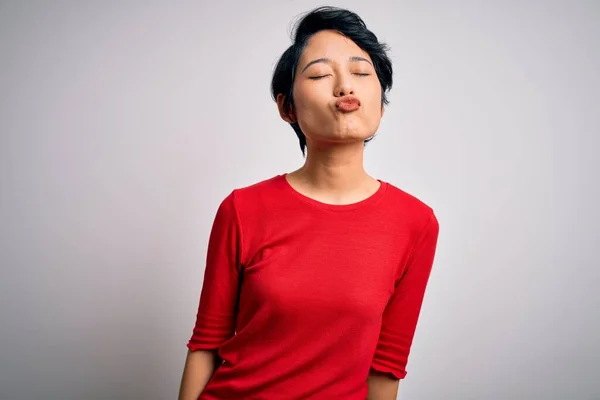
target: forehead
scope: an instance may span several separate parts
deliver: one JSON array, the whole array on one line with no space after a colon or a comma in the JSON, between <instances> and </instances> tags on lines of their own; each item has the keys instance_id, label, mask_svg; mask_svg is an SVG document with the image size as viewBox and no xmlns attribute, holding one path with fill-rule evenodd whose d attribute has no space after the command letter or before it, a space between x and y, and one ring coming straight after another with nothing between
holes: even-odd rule
<instances>
[{"instance_id":1,"label":"forehead","mask_svg":"<svg viewBox=\"0 0 600 400\"><path fill-rule=\"evenodd\" d=\"M309 40L299 60L300 65L305 64L316 58L328 58L332 60L347 59L354 56L361 56L371 61L368 53L361 49L357 44L347 37L335 31L329 30L321 31L313 35Z\"/></svg>"}]
</instances>

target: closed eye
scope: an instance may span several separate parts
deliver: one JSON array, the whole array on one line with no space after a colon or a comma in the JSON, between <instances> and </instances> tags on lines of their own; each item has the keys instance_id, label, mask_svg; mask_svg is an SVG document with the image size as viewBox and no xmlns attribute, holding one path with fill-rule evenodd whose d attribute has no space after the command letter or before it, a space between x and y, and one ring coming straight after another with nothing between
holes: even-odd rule
<instances>
[{"instance_id":1,"label":"closed eye","mask_svg":"<svg viewBox=\"0 0 600 400\"><path fill-rule=\"evenodd\" d=\"M310 78L308 79L317 80L322 79L331 75L328 74L327 75L315 76L308 77ZM366 73L355 73L353 74L359 76L363 77L371 75L372 74Z\"/></svg>"}]
</instances>

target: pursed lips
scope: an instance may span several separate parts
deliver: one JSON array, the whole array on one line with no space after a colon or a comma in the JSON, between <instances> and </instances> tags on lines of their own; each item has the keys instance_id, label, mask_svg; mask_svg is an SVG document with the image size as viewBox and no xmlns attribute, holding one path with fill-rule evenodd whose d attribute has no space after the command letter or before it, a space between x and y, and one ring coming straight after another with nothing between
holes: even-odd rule
<instances>
[{"instance_id":1,"label":"pursed lips","mask_svg":"<svg viewBox=\"0 0 600 400\"><path fill-rule=\"evenodd\" d=\"M344 112L350 112L358 110L360 107L360 101L357 97L353 96L344 96L337 100L335 104L337 110Z\"/></svg>"}]
</instances>

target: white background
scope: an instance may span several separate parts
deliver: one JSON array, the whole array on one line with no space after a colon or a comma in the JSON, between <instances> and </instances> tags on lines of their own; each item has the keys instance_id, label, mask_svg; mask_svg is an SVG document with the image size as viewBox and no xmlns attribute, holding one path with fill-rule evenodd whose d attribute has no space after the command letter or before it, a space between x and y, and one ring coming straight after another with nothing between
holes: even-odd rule
<instances>
[{"instance_id":1,"label":"white background","mask_svg":"<svg viewBox=\"0 0 600 400\"><path fill-rule=\"evenodd\" d=\"M3 1L0 10L0 399L175 399L201 287L208 234L218 204L231 190L298 168L303 160L293 130L280 119L268 90L275 61L290 43L288 32L297 15L321 4L315 1L182 2ZM379 1L333 2L357 12L380 39L390 44L396 79L378 137L366 147L366 164L370 174L399 186L435 208L441 227L438 251L409 362L407 378L400 383L399 399L408 400L585 400L600 399L600 273L599 238L600 30L599 1Z\"/></svg>"}]
</instances>

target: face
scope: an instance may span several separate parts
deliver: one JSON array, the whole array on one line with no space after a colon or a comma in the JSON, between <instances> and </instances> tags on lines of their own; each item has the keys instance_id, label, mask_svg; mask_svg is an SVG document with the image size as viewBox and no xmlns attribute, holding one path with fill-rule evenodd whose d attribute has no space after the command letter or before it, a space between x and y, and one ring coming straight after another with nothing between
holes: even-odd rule
<instances>
[{"instance_id":1,"label":"face","mask_svg":"<svg viewBox=\"0 0 600 400\"><path fill-rule=\"evenodd\" d=\"M335 143L362 142L373 135L378 128L383 112L381 97L381 87L370 57L350 39L334 31L321 31L311 37L299 61L296 71L294 87L294 110L288 114L283 113L283 99L281 95L278 99L279 108L283 118L289 122L297 122L307 138L307 142Z\"/></svg>"}]
</instances>

